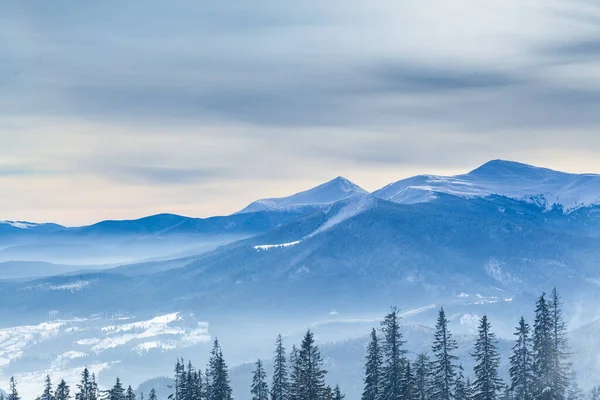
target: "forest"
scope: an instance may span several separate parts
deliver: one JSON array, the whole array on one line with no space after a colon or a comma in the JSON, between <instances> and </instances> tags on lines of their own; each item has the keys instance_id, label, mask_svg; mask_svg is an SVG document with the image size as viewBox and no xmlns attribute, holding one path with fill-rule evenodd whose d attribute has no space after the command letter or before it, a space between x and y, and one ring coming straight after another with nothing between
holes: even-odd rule
<instances>
[{"instance_id":1,"label":"forest","mask_svg":"<svg viewBox=\"0 0 600 400\"><path fill-rule=\"evenodd\" d=\"M471 355L476 363L470 374L462 368L461 360L454 354L458 346L449 328L449 321L443 308L439 310L431 352L410 356L406 350L398 307L392 307L377 329L373 328L366 351L364 370L364 388L362 400L600 400L600 390L596 388L586 395L579 387L570 362L566 323L563 317L561 299L557 290L553 289L550 295L542 294L535 303L535 318L531 325L522 316L516 323L515 339L509 361L509 376L502 378L498 372L501 360L491 323L486 315L480 317L477 336ZM73 390L63 379L54 387L48 375L42 393L36 400L228 400L234 399L230 383L229 372L219 340L215 339L207 367L204 372L182 358L175 363L173 382L168 399L158 399L154 388L147 394L137 393L118 378L109 390L100 390L95 377L87 368L83 370L80 381ZM278 335L275 345L272 376L268 378L262 360L256 360L247 397L253 400L341 400L346 397L339 386L328 386L322 357L313 333L308 329L299 346L293 345L290 352L285 349L283 335ZM11 378L8 393L0 395L0 400L20 400L16 379Z\"/></svg>"}]
</instances>

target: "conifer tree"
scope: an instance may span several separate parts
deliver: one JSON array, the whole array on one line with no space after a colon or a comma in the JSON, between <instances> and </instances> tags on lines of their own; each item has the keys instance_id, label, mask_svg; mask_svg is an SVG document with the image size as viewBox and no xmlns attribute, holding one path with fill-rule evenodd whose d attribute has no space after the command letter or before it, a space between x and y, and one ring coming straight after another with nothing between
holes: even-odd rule
<instances>
[{"instance_id":1,"label":"conifer tree","mask_svg":"<svg viewBox=\"0 0 600 400\"><path fill-rule=\"evenodd\" d=\"M54 394L54 399L57 400L70 400L71 398L70 392L70 388L64 380L61 380L61 381L58 385Z\"/></svg>"},{"instance_id":2,"label":"conifer tree","mask_svg":"<svg viewBox=\"0 0 600 400\"><path fill-rule=\"evenodd\" d=\"M403 366L403 376L401 380L401 384L402 394L401 398L404 400L418 400L418 390L416 378L413 372L410 362L406 360Z\"/></svg>"},{"instance_id":3,"label":"conifer tree","mask_svg":"<svg viewBox=\"0 0 600 400\"><path fill-rule=\"evenodd\" d=\"M532 367L534 380L532 385L533 389L533 398L537 400L556 400L554 396L552 376L553 366L553 334L552 321L548 302L546 301L545 294L542 294L536 304L532 349L533 361Z\"/></svg>"},{"instance_id":4,"label":"conifer tree","mask_svg":"<svg viewBox=\"0 0 600 400\"><path fill-rule=\"evenodd\" d=\"M262 361L259 359L255 364L255 369L253 373L252 385L251 388L252 400L269 400L269 390L268 385L266 381L266 374L263 367Z\"/></svg>"},{"instance_id":5,"label":"conifer tree","mask_svg":"<svg viewBox=\"0 0 600 400\"><path fill-rule=\"evenodd\" d=\"M18 393L16 381L14 377L11 377L9 383L9 392L7 397L5 398L8 400L20 400L20 398Z\"/></svg>"},{"instance_id":6,"label":"conifer tree","mask_svg":"<svg viewBox=\"0 0 600 400\"><path fill-rule=\"evenodd\" d=\"M219 343L217 339L215 339L209 362L208 377L209 384L207 390L208 397L207 400L232 400L232 390L230 384L228 369Z\"/></svg>"},{"instance_id":7,"label":"conifer tree","mask_svg":"<svg viewBox=\"0 0 600 400\"><path fill-rule=\"evenodd\" d=\"M453 353L458 347L448 328L448 321L442 308L439 313L434 336L434 342L432 348L434 356L432 371L432 377L434 385L431 396L431 400L452 400L454 381L456 373L456 362L457 358Z\"/></svg>"},{"instance_id":8,"label":"conifer tree","mask_svg":"<svg viewBox=\"0 0 600 400\"><path fill-rule=\"evenodd\" d=\"M478 337L475 344L475 350L472 355L475 359L476 364L474 368L475 380L473 383L474 396L474 400L495 400L503 386L498 374L498 370L500 362L500 358L497 347L497 342L494 333L491 332L491 326L486 315L481 318L478 333Z\"/></svg>"},{"instance_id":9,"label":"conifer tree","mask_svg":"<svg viewBox=\"0 0 600 400\"><path fill-rule=\"evenodd\" d=\"M456 379L454 391L454 400L470 400L470 389L465 380L464 374L464 370L461 363L458 368L457 378Z\"/></svg>"},{"instance_id":10,"label":"conifer tree","mask_svg":"<svg viewBox=\"0 0 600 400\"><path fill-rule=\"evenodd\" d=\"M569 374L570 366L567 361L568 355L568 350L567 329L562 314L562 303L556 287L551 292L550 308L552 332L552 370L551 374L553 383L554 400L564 400L569 386Z\"/></svg>"},{"instance_id":11,"label":"conifer tree","mask_svg":"<svg viewBox=\"0 0 600 400\"><path fill-rule=\"evenodd\" d=\"M290 389L289 396L290 400L299 400L298 394L299 390L298 386L299 374L299 352L296 346L293 344L289 359L291 372L290 373Z\"/></svg>"},{"instance_id":12,"label":"conifer tree","mask_svg":"<svg viewBox=\"0 0 600 400\"><path fill-rule=\"evenodd\" d=\"M517 337L516 342L512 349L512 354L510 358L510 372L511 383L510 387L513 394L514 400L532 400L532 395L531 390L533 381L532 360L531 338L530 335L531 329L522 316L516 329L515 336Z\"/></svg>"},{"instance_id":13,"label":"conifer tree","mask_svg":"<svg viewBox=\"0 0 600 400\"><path fill-rule=\"evenodd\" d=\"M344 393L343 395L340 388L337 384L333 391L333 400L343 400L345 397Z\"/></svg>"},{"instance_id":14,"label":"conifer tree","mask_svg":"<svg viewBox=\"0 0 600 400\"><path fill-rule=\"evenodd\" d=\"M281 335L278 335L276 342L276 348L273 362L274 366L271 393L271 400L288 400L290 387L285 349L283 345L283 339Z\"/></svg>"},{"instance_id":15,"label":"conifer tree","mask_svg":"<svg viewBox=\"0 0 600 400\"><path fill-rule=\"evenodd\" d=\"M415 373L417 386L418 400L429 400L432 388L431 381L431 362L429 358L425 353L420 353L417 357L415 364Z\"/></svg>"},{"instance_id":16,"label":"conifer tree","mask_svg":"<svg viewBox=\"0 0 600 400\"><path fill-rule=\"evenodd\" d=\"M149 396L149 400L158 400L157 398L156 391L153 387L150 391Z\"/></svg>"},{"instance_id":17,"label":"conifer tree","mask_svg":"<svg viewBox=\"0 0 600 400\"><path fill-rule=\"evenodd\" d=\"M297 392L296 394L300 400L320 400L323 396L323 394L326 389L325 380L324 380L326 372L323 368L323 362L319 348L315 344L313 333L309 329L304 337L298 355L298 374L295 386Z\"/></svg>"},{"instance_id":18,"label":"conifer tree","mask_svg":"<svg viewBox=\"0 0 600 400\"><path fill-rule=\"evenodd\" d=\"M45 385L43 394L38 398L41 400L54 400L54 398L52 386L51 379L49 375L47 375L45 379Z\"/></svg>"},{"instance_id":19,"label":"conifer tree","mask_svg":"<svg viewBox=\"0 0 600 400\"><path fill-rule=\"evenodd\" d=\"M377 334L374 328L371 333L371 340L368 346L365 368L364 389L362 396L362 400L380 400L381 382L381 374L382 362L381 351Z\"/></svg>"},{"instance_id":20,"label":"conifer tree","mask_svg":"<svg viewBox=\"0 0 600 400\"><path fill-rule=\"evenodd\" d=\"M136 400L136 396L131 386L128 386L127 390L125 394L125 400Z\"/></svg>"},{"instance_id":21,"label":"conifer tree","mask_svg":"<svg viewBox=\"0 0 600 400\"><path fill-rule=\"evenodd\" d=\"M390 313L386 316L382 322L383 342L381 346L382 350L382 358L383 362L381 370L381 400L400 400L402 395L402 380L404 371L403 367L405 363L404 356L406 352L403 348L404 343L402 333L400 329L400 318L397 308L393 307Z\"/></svg>"},{"instance_id":22,"label":"conifer tree","mask_svg":"<svg viewBox=\"0 0 600 400\"><path fill-rule=\"evenodd\" d=\"M117 376L115 384L109 391L108 389L106 400L125 400L125 390L119 378Z\"/></svg>"}]
</instances>

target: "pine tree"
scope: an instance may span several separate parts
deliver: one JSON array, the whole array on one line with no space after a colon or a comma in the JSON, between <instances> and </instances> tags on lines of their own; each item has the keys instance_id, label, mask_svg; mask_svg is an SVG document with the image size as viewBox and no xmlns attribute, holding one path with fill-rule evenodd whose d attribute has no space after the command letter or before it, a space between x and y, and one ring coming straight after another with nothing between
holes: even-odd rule
<instances>
[{"instance_id":1,"label":"pine tree","mask_svg":"<svg viewBox=\"0 0 600 400\"><path fill-rule=\"evenodd\" d=\"M8 400L20 400L19 394L18 393L16 381L14 377L11 377L9 383L9 393L7 397L5 398Z\"/></svg>"},{"instance_id":2,"label":"pine tree","mask_svg":"<svg viewBox=\"0 0 600 400\"><path fill-rule=\"evenodd\" d=\"M125 391L119 378L117 376L115 384L109 391L108 389L106 400L125 400Z\"/></svg>"},{"instance_id":3,"label":"pine tree","mask_svg":"<svg viewBox=\"0 0 600 400\"><path fill-rule=\"evenodd\" d=\"M418 400L429 400L432 388L431 381L431 362L429 358L425 353L420 353L417 357L415 364L415 373L417 386Z\"/></svg>"},{"instance_id":4,"label":"pine tree","mask_svg":"<svg viewBox=\"0 0 600 400\"><path fill-rule=\"evenodd\" d=\"M498 374L498 370L500 362L500 358L497 347L497 342L495 336L491 331L491 326L485 314L481 319L478 331L478 337L475 344L475 350L472 355L475 359L476 364L474 368L475 380L473 383L474 395L474 400L495 400L503 386Z\"/></svg>"},{"instance_id":5,"label":"pine tree","mask_svg":"<svg viewBox=\"0 0 600 400\"><path fill-rule=\"evenodd\" d=\"M149 396L149 400L158 400L157 398L156 391L153 387L150 391Z\"/></svg>"},{"instance_id":6,"label":"pine tree","mask_svg":"<svg viewBox=\"0 0 600 400\"><path fill-rule=\"evenodd\" d=\"M434 385L431 397L432 400L452 400L453 394L453 387L456 371L456 362L457 358L453 353L458 347L448 328L448 321L442 308L439 313L434 336L434 341L432 349L435 358L433 363L432 374Z\"/></svg>"},{"instance_id":7,"label":"pine tree","mask_svg":"<svg viewBox=\"0 0 600 400\"><path fill-rule=\"evenodd\" d=\"M70 392L70 388L63 379L61 381L58 385L55 392L54 397L55 400L70 400L71 398Z\"/></svg>"},{"instance_id":8,"label":"pine tree","mask_svg":"<svg viewBox=\"0 0 600 400\"><path fill-rule=\"evenodd\" d=\"M371 333L371 340L368 346L365 368L364 389L362 396L362 400L380 400L382 358L381 355L381 351L377 334L374 328Z\"/></svg>"},{"instance_id":9,"label":"pine tree","mask_svg":"<svg viewBox=\"0 0 600 400\"><path fill-rule=\"evenodd\" d=\"M319 348L315 344L313 333L309 330L304 337L298 355L298 374L295 385L297 392L296 394L300 400L320 400L323 396L323 394L326 389L325 380L324 380L326 372L323 368L323 362Z\"/></svg>"},{"instance_id":10,"label":"pine tree","mask_svg":"<svg viewBox=\"0 0 600 400\"><path fill-rule=\"evenodd\" d=\"M333 400L343 400L345 397L344 393L343 395L339 386L340 385L336 385L335 389L333 391Z\"/></svg>"},{"instance_id":11,"label":"pine tree","mask_svg":"<svg viewBox=\"0 0 600 400\"><path fill-rule=\"evenodd\" d=\"M209 384L207 390L208 395L207 400L232 400L232 391L229 378L228 368L225 362L221 348L217 339L215 339L209 362L208 377Z\"/></svg>"},{"instance_id":12,"label":"pine tree","mask_svg":"<svg viewBox=\"0 0 600 400\"><path fill-rule=\"evenodd\" d=\"M288 400L290 388L285 348L284 349L282 336L278 335L276 342L276 348L273 362L274 366L271 393L271 400Z\"/></svg>"},{"instance_id":13,"label":"pine tree","mask_svg":"<svg viewBox=\"0 0 600 400\"><path fill-rule=\"evenodd\" d=\"M567 361L568 355L568 350L567 329L562 314L562 304L560 297L556 288L554 288L551 294L550 308L552 332L552 366L551 377L553 384L553 398L556 400L564 400L569 386L569 372L570 366Z\"/></svg>"},{"instance_id":14,"label":"pine tree","mask_svg":"<svg viewBox=\"0 0 600 400\"><path fill-rule=\"evenodd\" d=\"M45 386L43 394L38 398L41 400L54 400L52 385L50 376L48 374L45 379Z\"/></svg>"},{"instance_id":15,"label":"pine tree","mask_svg":"<svg viewBox=\"0 0 600 400\"><path fill-rule=\"evenodd\" d=\"M125 400L136 400L136 396L131 386L128 386L125 396Z\"/></svg>"},{"instance_id":16,"label":"pine tree","mask_svg":"<svg viewBox=\"0 0 600 400\"><path fill-rule=\"evenodd\" d=\"M290 374L290 387L289 396L290 400L299 400L299 389L298 385L299 375L299 352L296 346L293 344L289 359L291 371Z\"/></svg>"},{"instance_id":17,"label":"pine tree","mask_svg":"<svg viewBox=\"0 0 600 400\"><path fill-rule=\"evenodd\" d=\"M404 400L418 400L419 393L418 392L417 381L410 363L408 360L406 360L403 367L403 376L401 380L402 396L400 397Z\"/></svg>"},{"instance_id":18,"label":"pine tree","mask_svg":"<svg viewBox=\"0 0 600 400\"><path fill-rule=\"evenodd\" d=\"M84 368L81 377L81 382L77 385L78 391L75 396L75 400L90 400L90 396L91 378L88 368Z\"/></svg>"},{"instance_id":19,"label":"pine tree","mask_svg":"<svg viewBox=\"0 0 600 400\"><path fill-rule=\"evenodd\" d=\"M383 362L381 370L381 400L400 400L402 395L401 381L403 376L404 356L406 352L403 348L404 343L402 334L400 328L400 319L397 308L393 307L390 313L386 316L382 322L383 341L382 346L382 350Z\"/></svg>"},{"instance_id":20,"label":"pine tree","mask_svg":"<svg viewBox=\"0 0 600 400\"><path fill-rule=\"evenodd\" d=\"M554 400L552 376L553 364L553 334L552 322L549 305L545 298L545 294L541 295L536 304L532 349L533 361L532 367L534 380L533 383L533 398L537 400Z\"/></svg>"},{"instance_id":21,"label":"pine tree","mask_svg":"<svg viewBox=\"0 0 600 400\"><path fill-rule=\"evenodd\" d=\"M454 396L455 400L470 400L470 389L465 380L464 374L464 370L461 363L458 368L458 372L455 384L454 392Z\"/></svg>"},{"instance_id":22,"label":"pine tree","mask_svg":"<svg viewBox=\"0 0 600 400\"><path fill-rule=\"evenodd\" d=\"M531 330L530 326L526 323L522 316L514 334L517 337L510 360L510 373L511 383L510 387L513 394L514 400L532 400L532 395L531 391L533 379L531 339L530 334Z\"/></svg>"},{"instance_id":23,"label":"pine tree","mask_svg":"<svg viewBox=\"0 0 600 400\"><path fill-rule=\"evenodd\" d=\"M269 400L269 390L268 385L266 381L266 374L263 367L262 361L259 359L255 364L256 369L253 373L252 385L251 388L252 400Z\"/></svg>"}]
</instances>

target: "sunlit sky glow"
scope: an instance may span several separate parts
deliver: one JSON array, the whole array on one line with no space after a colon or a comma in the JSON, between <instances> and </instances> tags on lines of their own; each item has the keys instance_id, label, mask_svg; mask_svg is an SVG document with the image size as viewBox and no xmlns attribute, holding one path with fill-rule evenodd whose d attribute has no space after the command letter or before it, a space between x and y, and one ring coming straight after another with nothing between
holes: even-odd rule
<instances>
[{"instance_id":1,"label":"sunlit sky glow","mask_svg":"<svg viewBox=\"0 0 600 400\"><path fill-rule=\"evenodd\" d=\"M572 172L600 172L600 3L593 0L441 0L315 1L133 1L109 0L98 2L12 0L0 2L0 218L82 224L109 218L134 218L164 211L200 217L234 212L257 198L287 195L342 175L369 190L417 173L449 174L466 172L492 158L510 159Z\"/></svg>"}]
</instances>

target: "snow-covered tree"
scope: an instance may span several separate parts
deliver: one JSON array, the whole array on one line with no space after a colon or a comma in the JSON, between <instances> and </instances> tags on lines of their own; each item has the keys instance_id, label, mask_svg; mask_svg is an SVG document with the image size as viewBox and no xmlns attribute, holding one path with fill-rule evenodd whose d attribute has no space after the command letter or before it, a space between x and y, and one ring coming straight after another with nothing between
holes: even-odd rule
<instances>
[{"instance_id":1,"label":"snow-covered tree","mask_svg":"<svg viewBox=\"0 0 600 400\"><path fill-rule=\"evenodd\" d=\"M224 359L220 345L217 339L215 339L209 362L209 367L207 373L209 383L207 389L207 400L232 400L232 390L230 384L228 368Z\"/></svg>"},{"instance_id":2,"label":"snow-covered tree","mask_svg":"<svg viewBox=\"0 0 600 400\"><path fill-rule=\"evenodd\" d=\"M406 350L403 349L404 342L402 333L400 329L400 318L397 307L393 307L390 313L386 315L382 323L383 341L381 345L382 352L381 385L381 400L400 400L402 396L402 379L404 371L405 359Z\"/></svg>"},{"instance_id":3,"label":"snow-covered tree","mask_svg":"<svg viewBox=\"0 0 600 400\"><path fill-rule=\"evenodd\" d=\"M453 338L448 326L449 321L447 320L443 307L439 313L434 335L434 342L432 348L432 352L434 356L432 371L433 385L431 396L431 400L452 400L453 396L453 389L457 366L456 364L457 358L454 352L458 347L456 342Z\"/></svg>"},{"instance_id":4,"label":"snow-covered tree","mask_svg":"<svg viewBox=\"0 0 600 400\"><path fill-rule=\"evenodd\" d=\"M255 364L255 369L253 373L253 376L251 388L252 400L269 400L269 390L268 385L266 381L266 373L265 373L262 361L259 359Z\"/></svg>"},{"instance_id":5,"label":"snow-covered tree","mask_svg":"<svg viewBox=\"0 0 600 400\"><path fill-rule=\"evenodd\" d=\"M475 379L473 383L473 394L474 400L496 400L499 393L503 387L502 382L498 374L498 370L500 362L500 358L497 347L497 341L494 334L491 331L491 325L486 315L481 318L478 330L478 336L475 345L475 349L472 355L475 359L475 365L474 369Z\"/></svg>"},{"instance_id":6,"label":"snow-covered tree","mask_svg":"<svg viewBox=\"0 0 600 400\"><path fill-rule=\"evenodd\" d=\"M532 400L532 388L533 380L531 339L530 335L531 329L523 317L521 317L515 333L516 338L516 342L512 349L512 354L510 357L510 372L511 383L510 388L513 393L514 400Z\"/></svg>"},{"instance_id":7,"label":"snow-covered tree","mask_svg":"<svg viewBox=\"0 0 600 400\"><path fill-rule=\"evenodd\" d=\"M296 395L299 400L320 400L323 396L325 389L326 391L325 378L326 372L323 368L323 362L319 348L315 344L313 333L309 330L304 337L298 355L297 366L298 368L295 385Z\"/></svg>"},{"instance_id":8,"label":"snow-covered tree","mask_svg":"<svg viewBox=\"0 0 600 400\"><path fill-rule=\"evenodd\" d=\"M378 337L375 329L373 329L371 333L371 339L367 349L367 353L365 366L364 389L362 396L362 400L380 400L381 390L381 372L382 364L381 351Z\"/></svg>"},{"instance_id":9,"label":"snow-covered tree","mask_svg":"<svg viewBox=\"0 0 600 400\"><path fill-rule=\"evenodd\" d=\"M432 377L431 368L431 362L429 358L425 353L422 353L417 356L414 367L417 386L418 396L418 400L429 400L432 388L431 375Z\"/></svg>"},{"instance_id":10,"label":"snow-covered tree","mask_svg":"<svg viewBox=\"0 0 600 400\"><path fill-rule=\"evenodd\" d=\"M271 400L288 400L289 396L290 387L285 349L283 345L283 339L281 335L278 335L276 342L276 347L273 361L274 367L271 391Z\"/></svg>"}]
</instances>

